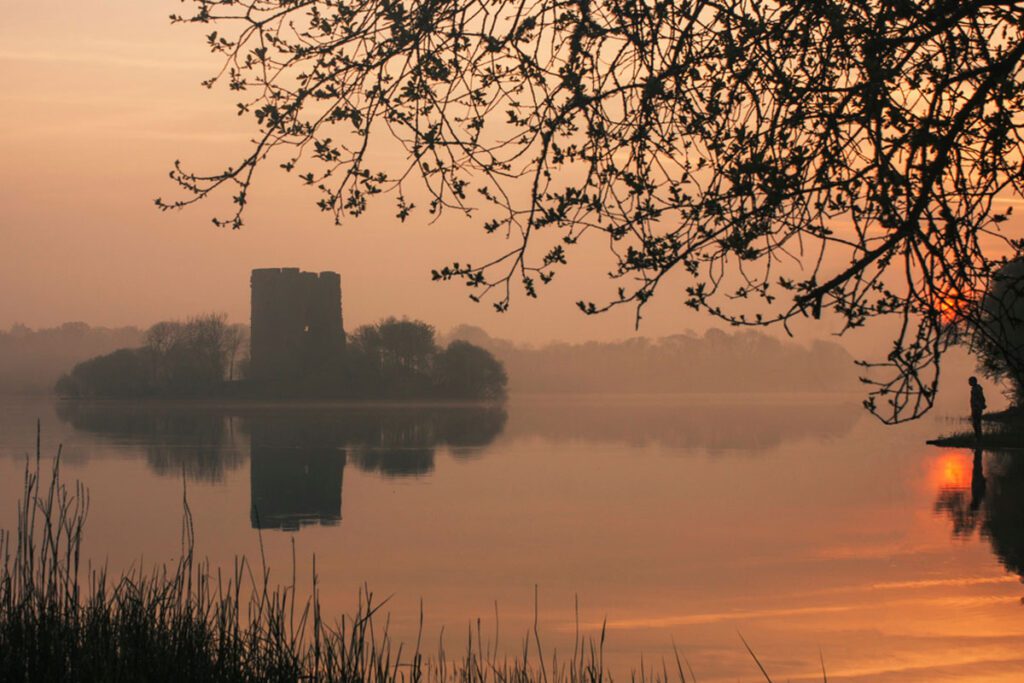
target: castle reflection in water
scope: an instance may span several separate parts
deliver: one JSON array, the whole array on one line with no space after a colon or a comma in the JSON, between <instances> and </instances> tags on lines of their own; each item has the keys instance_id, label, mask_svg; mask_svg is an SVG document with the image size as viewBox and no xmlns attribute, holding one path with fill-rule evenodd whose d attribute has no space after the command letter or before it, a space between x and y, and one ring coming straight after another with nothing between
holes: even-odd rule
<instances>
[{"instance_id":1,"label":"castle reflection in water","mask_svg":"<svg viewBox=\"0 0 1024 683\"><path fill-rule=\"evenodd\" d=\"M224 481L226 474L249 461L252 527L294 530L309 524L335 525L341 520L344 471L347 465L385 477L421 477L433 473L439 448L457 458L476 457L502 433L508 439L540 439L554 443L643 445L656 444L682 454L699 448L711 455L757 455L772 447L801 440L835 439L850 432L862 414L836 402L801 403L798 409L777 398L744 403L720 400L650 396L610 400L599 397L563 397L533 398L508 404L516 419L510 421L504 405L450 405L290 403L87 402L57 402L57 416L72 428L125 447L125 452L143 452L150 468L163 476L210 482Z\"/></svg>"},{"instance_id":2,"label":"castle reflection in water","mask_svg":"<svg viewBox=\"0 0 1024 683\"><path fill-rule=\"evenodd\" d=\"M244 463L247 442L250 471L250 517L253 528L292 530L311 524L335 525L341 521L344 469L350 462L362 470L390 477L424 476L433 470L437 448L445 447L456 457L475 453L502 432L508 415L501 406L420 407L408 406L383 408L314 406L222 407L177 405L71 402L58 404L58 416L77 430L98 434L119 444L141 448L150 467L159 474L215 483Z\"/></svg>"}]
</instances>

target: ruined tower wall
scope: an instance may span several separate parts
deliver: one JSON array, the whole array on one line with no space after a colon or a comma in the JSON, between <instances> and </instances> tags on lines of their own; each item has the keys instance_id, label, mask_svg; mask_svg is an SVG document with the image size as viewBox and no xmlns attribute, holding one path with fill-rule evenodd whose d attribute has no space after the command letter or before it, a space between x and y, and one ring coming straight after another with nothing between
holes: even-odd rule
<instances>
[{"instance_id":1,"label":"ruined tower wall","mask_svg":"<svg viewBox=\"0 0 1024 683\"><path fill-rule=\"evenodd\" d=\"M251 276L250 376L254 379L268 381L292 381L304 378L332 363L343 351L345 338L342 320L340 276L333 272L314 273L301 271L297 268L253 269Z\"/></svg>"}]
</instances>

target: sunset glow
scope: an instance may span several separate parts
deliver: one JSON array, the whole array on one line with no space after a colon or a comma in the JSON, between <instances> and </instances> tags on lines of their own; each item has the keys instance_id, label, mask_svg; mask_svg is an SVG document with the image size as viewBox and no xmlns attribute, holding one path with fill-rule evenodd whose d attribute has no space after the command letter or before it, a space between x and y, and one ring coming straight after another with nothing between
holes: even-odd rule
<instances>
[{"instance_id":1,"label":"sunset glow","mask_svg":"<svg viewBox=\"0 0 1024 683\"><path fill-rule=\"evenodd\" d=\"M944 325L953 325L962 322L977 296L976 294L964 294L954 288L947 288L944 293L936 296L935 310Z\"/></svg>"},{"instance_id":2,"label":"sunset glow","mask_svg":"<svg viewBox=\"0 0 1024 683\"><path fill-rule=\"evenodd\" d=\"M0 29L0 683L199 680L340 683L825 683L1020 683L1024 678L1024 214L1024 136L1024 2L679 2L600 0L33 0L6 3Z\"/></svg>"},{"instance_id":3,"label":"sunset glow","mask_svg":"<svg viewBox=\"0 0 1024 683\"><path fill-rule=\"evenodd\" d=\"M934 458L932 468L931 476L934 488L945 489L963 489L969 487L971 479L971 458L969 454L957 451L948 451L939 456Z\"/></svg>"}]
</instances>

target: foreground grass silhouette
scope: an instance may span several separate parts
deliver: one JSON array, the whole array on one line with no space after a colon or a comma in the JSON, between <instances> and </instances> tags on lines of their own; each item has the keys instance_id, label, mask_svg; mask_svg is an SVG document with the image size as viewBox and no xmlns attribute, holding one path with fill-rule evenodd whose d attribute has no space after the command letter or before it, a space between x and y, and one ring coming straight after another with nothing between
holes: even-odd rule
<instances>
[{"instance_id":1,"label":"foreground grass silhouette","mask_svg":"<svg viewBox=\"0 0 1024 683\"><path fill-rule=\"evenodd\" d=\"M330 624L321 615L314 556L312 596L302 604L297 603L295 586L273 587L265 563L258 569L243 558L236 561L229 576L193 559L194 534L186 496L183 500L182 552L176 566L157 568L148 573L138 567L113 580L104 570L87 569L87 585L80 583L82 534L88 511L88 491L78 482L71 489L61 481L59 448L48 483L42 477L38 426L35 461L26 463L24 488L14 532L0 530L0 681L298 681L363 683L613 683L603 664L604 629L597 640L577 638L570 659L545 658L537 627L523 640L522 653L511 658L502 656L471 629L465 651L451 657L442 647L430 657L421 652L420 638L410 652L389 637L386 617L375 620L382 606L368 590L360 593L356 614ZM663 664L660 670L642 668L631 676L633 683L696 682L696 676L677 654L671 668ZM744 641L758 671L770 682L770 676Z\"/></svg>"}]
</instances>

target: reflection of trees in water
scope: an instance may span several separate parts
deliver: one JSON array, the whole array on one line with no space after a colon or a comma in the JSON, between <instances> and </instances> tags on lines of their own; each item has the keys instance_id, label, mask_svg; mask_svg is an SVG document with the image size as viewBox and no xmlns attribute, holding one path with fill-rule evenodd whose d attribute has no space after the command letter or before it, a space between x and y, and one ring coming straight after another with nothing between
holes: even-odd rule
<instances>
[{"instance_id":1,"label":"reflection of trees in water","mask_svg":"<svg viewBox=\"0 0 1024 683\"><path fill-rule=\"evenodd\" d=\"M358 420L360 433L352 442L354 462L361 470L380 473L386 476L416 476L426 474L433 470L436 446L447 446L455 457L466 458L479 453L480 448L490 443L503 430L507 417L505 410L493 407L461 407L451 408L412 409L365 415Z\"/></svg>"},{"instance_id":2,"label":"reflection of trees in water","mask_svg":"<svg viewBox=\"0 0 1024 683\"><path fill-rule=\"evenodd\" d=\"M782 395L770 401L761 396L757 402L744 403L744 397L677 397L651 396L566 399L557 403L545 399L514 404L511 436L537 436L556 441L615 442L637 445L656 444L669 447L720 450L760 450L803 438L836 438L847 434L864 414L860 408L832 398L817 401Z\"/></svg>"},{"instance_id":3,"label":"reflection of trees in water","mask_svg":"<svg viewBox=\"0 0 1024 683\"><path fill-rule=\"evenodd\" d=\"M357 421L358 433L354 434L352 451L354 463L362 470L392 477L403 476L422 476L434 470L435 445L440 443L438 425L435 419L426 419L414 412L402 411L393 413L367 415Z\"/></svg>"},{"instance_id":4,"label":"reflection of trees in water","mask_svg":"<svg viewBox=\"0 0 1024 683\"><path fill-rule=\"evenodd\" d=\"M118 444L136 446L144 451L148 465L158 474L175 477L186 476L189 480L213 482L222 481L225 473L240 466L244 460L243 452L236 447L230 416L220 411L198 410L193 407L165 404L106 402L61 401L57 403L57 416L77 430L97 434Z\"/></svg>"},{"instance_id":5,"label":"reflection of trees in water","mask_svg":"<svg viewBox=\"0 0 1024 683\"><path fill-rule=\"evenodd\" d=\"M455 410L447 411L438 417L443 440L454 457L462 459L469 459L480 453L480 449L488 444L499 434L503 432L507 421L507 412L503 410L481 410L475 411Z\"/></svg>"},{"instance_id":6,"label":"reflection of trees in water","mask_svg":"<svg viewBox=\"0 0 1024 683\"><path fill-rule=\"evenodd\" d=\"M999 452L992 454L988 464L988 483L984 506L986 516L982 528L982 534L990 540L994 551L1008 570L1024 577L1024 464L1019 453Z\"/></svg>"},{"instance_id":7,"label":"reflection of trees in water","mask_svg":"<svg viewBox=\"0 0 1024 683\"><path fill-rule=\"evenodd\" d=\"M952 523L954 536L965 538L970 536L977 530L980 536L988 540L1000 562L1007 570L1024 577L1024 463L1019 454L995 451L984 454L977 449L974 454L970 484L964 482L941 486L935 505L936 512L947 515Z\"/></svg>"},{"instance_id":8,"label":"reflection of trees in water","mask_svg":"<svg viewBox=\"0 0 1024 683\"><path fill-rule=\"evenodd\" d=\"M434 448L399 447L394 446L386 448L359 447L353 450L354 463L362 470L368 472L376 472L387 477L422 476L431 473L434 468Z\"/></svg>"},{"instance_id":9,"label":"reflection of trees in water","mask_svg":"<svg viewBox=\"0 0 1024 683\"><path fill-rule=\"evenodd\" d=\"M434 469L435 448L447 445L458 458L478 452L504 430L506 411L498 406L266 406L213 406L71 402L58 405L58 415L73 427L145 449L148 464L158 474L208 481L220 481L226 471L240 466L242 457L232 426L248 437L250 448L251 523L255 527L295 530L306 524L336 524L341 518L343 471L349 460L362 470L390 477L426 475Z\"/></svg>"}]
</instances>

